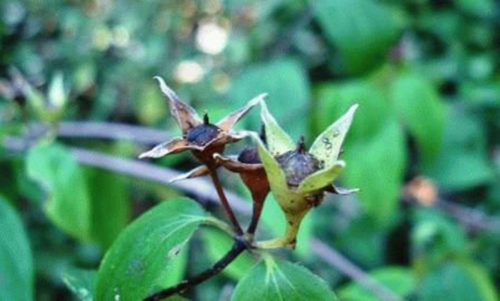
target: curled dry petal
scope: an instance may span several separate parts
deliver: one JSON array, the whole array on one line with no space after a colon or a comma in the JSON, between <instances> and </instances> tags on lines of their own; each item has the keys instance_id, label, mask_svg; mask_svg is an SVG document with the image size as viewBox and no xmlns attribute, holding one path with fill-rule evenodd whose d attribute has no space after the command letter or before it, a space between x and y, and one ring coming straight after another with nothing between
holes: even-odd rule
<instances>
[{"instance_id":1,"label":"curled dry petal","mask_svg":"<svg viewBox=\"0 0 500 301\"><path fill-rule=\"evenodd\" d=\"M227 116L217 123L217 126L224 131L229 131L237 121L243 117L249 110L263 100L267 95L267 93L264 93L259 95L251 100L243 107L233 112Z\"/></svg>"},{"instance_id":2,"label":"curled dry petal","mask_svg":"<svg viewBox=\"0 0 500 301\"><path fill-rule=\"evenodd\" d=\"M232 158L226 157L223 156L217 153L215 153L213 157L218 163L226 168L231 171L238 173L261 170L263 169L263 164L257 163L249 164L240 162Z\"/></svg>"},{"instance_id":3,"label":"curled dry petal","mask_svg":"<svg viewBox=\"0 0 500 301\"><path fill-rule=\"evenodd\" d=\"M359 190L359 188L347 188L336 186L332 184L332 185L329 186L325 188L326 191L334 194L342 195L346 195L358 192Z\"/></svg>"},{"instance_id":4,"label":"curled dry petal","mask_svg":"<svg viewBox=\"0 0 500 301\"><path fill-rule=\"evenodd\" d=\"M192 178L201 176L208 175L209 173L209 169L204 165L202 165L198 167L193 169L190 171L182 174L169 180L169 183L173 183L174 182Z\"/></svg>"},{"instance_id":5,"label":"curled dry petal","mask_svg":"<svg viewBox=\"0 0 500 301\"><path fill-rule=\"evenodd\" d=\"M192 145L188 144L186 140L181 138L177 138L163 143L156 146L150 150L139 155L139 159L146 158L157 158L165 156L169 154L177 153L186 150L190 149L194 149L198 150L202 148Z\"/></svg>"},{"instance_id":6,"label":"curled dry petal","mask_svg":"<svg viewBox=\"0 0 500 301\"><path fill-rule=\"evenodd\" d=\"M176 119L181 129L184 134L191 128L196 126L202 124L202 122L196 112L192 107L180 100L178 96L165 82L160 76L153 77L158 81L161 90L167 97L169 101L169 105L171 113Z\"/></svg>"}]
</instances>

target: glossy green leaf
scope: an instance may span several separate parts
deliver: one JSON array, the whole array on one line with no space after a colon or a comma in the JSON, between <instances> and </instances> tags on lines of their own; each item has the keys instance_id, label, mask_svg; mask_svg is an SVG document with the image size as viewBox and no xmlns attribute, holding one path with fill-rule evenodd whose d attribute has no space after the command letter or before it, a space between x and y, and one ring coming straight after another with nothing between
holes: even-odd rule
<instances>
[{"instance_id":1,"label":"glossy green leaf","mask_svg":"<svg viewBox=\"0 0 500 301\"><path fill-rule=\"evenodd\" d=\"M305 134L306 130L306 118L297 118L297 116L301 116L308 110L309 89L310 89L307 75L299 62L292 59L278 59L263 63L251 65L244 70L231 84L231 90L229 94L230 101L242 107L250 99L259 93L269 93L266 101L271 112L292 137L298 138L299 135ZM259 129L261 124L256 115L250 114L244 121L251 122L255 130ZM286 102L286 110L284 105Z\"/></svg>"},{"instance_id":2,"label":"glossy green leaf","mask_svg":"<svg viewBox=\"0 0 500 301\"><path fill-rule=\"evenodd\" d=\"M128 223L131 213L131 202L126 185L126 179L119 175L105 171L93 169L86 169L87 180L91 201L91 206L92 218L91 223L92 239L100 244L104 250L108 248L120 232Z\"/></svg>"},{"instance_id":3,"label":"glossy green leaf","mask_svg":"<svg viewBox=\"0 0 500 301\"><path fill-rule=\"evenodd\" d=\"M419 152L424 162L430 162L441 149L444 131L445 119L445 110L438 93L430 81L422 75L415 73L405 72L398 76L392 85L392 101L396 111L399 115L401 120L408 128L410 132L415 138L418 146Z\"/></svg>"},{"instance_id":4,"label":"glossy green leaf","mask_svg":"<svg viewBox=\"0 0 500 301\"><path fill-rule=\"evenodd\" d=\"M96 270L87 270L72 268L64 272L62 279L65 284L79 300L84 301L90 301L94 300L94 290L96 274Z\"/></svg>"},{"instance_id":5,"label":"glossy green leaf","mask_svg":"<svg viewBox=\"0 0 500 301\"><path fill-rule=\"evenodd\" d=\"M0 300L33 300L34 281L33 260L28 238L23 228L22 222L16 212L6 200L0 197L0 292Z\"/></svg>"},{"instance_id":6,"label":"glossy green leaf","mask_svg":"<svg viewBox=\"0 0 500 301\"><path fill-rule=\"evenodd\" d=\"M495 301L499 299L495 290L495 286L488 276L487 272L480 266L472 262L451 262L444 264L440 267L426 275L418 292L419 300L425 301L438 300L449 300L451 301L468 300Z\"/></svg>"},{"instance_id":7,"label":"glossy green leaf","mask_svg":"<svg viewBox=\"0 0 500 301\"><path fill-rule=\"evenodd\" d=\"M368 70L381 63L385 57L389 48L395 43L399 32L399 27L393 15L389 9L378 1L370 0L315 0L310 2L314 9L315 15L319 22L327 37L340 52L344 61L346 67L350 72L357 73Z\"/></svg>"},{"instance_id":8,"label":"glossy green leaf","mask_svg":"<svg viewBox=\"0 0 500 301\"><path fill-rule=\"evenodd\" d=\"M215 262L221 259L231 248L233 244L233 239L229 237L226 233L223 233L215 229L207 229L203 231L202 235L204 246L208 256ZM249 253L246 252L239 255L237 259L227 266L222 272L236 280L238 280L244 276L254 265L255 261Z\"/></svg>"},{"instance_id":9,"label":"glossy green leaf","mask_svg":"<svg viewBox=\"0 0 500 301\"><path fill-rule=\"evenodd\" d=\"M172 262L186 244L196 229L204 220L206 216L201 207L193 201L186 198L181 198L163 202L142 215L125 229L118 237L106 254L99 268L96 285L96 300L112 300L118 298L122 300L141 300L157 290L165 287L165 281L172 269Z\"/></svg>"},{"instance_id":10,"label":"glossy green leaf","mask_svg":"<svg viewBox=\"0 0 500 301\"><path fill-rule=\"evenodd\" d=\"M313 300L327 300L329 301L336 300L336 297L324 280L315 275L304 267L287 261L275 261L269 257L255 266L237 285L232 297L232 301L259 300L285 300L290 301Z\"/></svg>"},{"instance_id":11,"label":"glossy green leaf","mask_svg":"<svg viewBox=\"0 0 500 301\"><path fill-rule=\"evenodd\" d=\"M347 112L325 130L316 138L309 151L312 154L318 159L324 162L324 166L327 168L335 164L338 158L342 144L353 120L354 114L357 109L358 105L353 105Z\"/></svg>"},{"instance_id":12,"label":"glossy green leaf","mask_svg":"<svg viewBox=\"0 0 500 301\"><path fill-rule=\"evenodd\" d=\"M392 267L385 267L372 272L369 275L375 280L386 287L403 300L409 297L415 290L417 285L417 281L413 271L411 269L402 267L390 266ZM340 299L347 301L378 301L379 299L374 294L358 283L352 282L340 288L338 292Z\"/></svg>"},{"instance_id":13,"label":"glossy green leaf","mask_svg":"<svg viewBox=\"0 0 500 301\"><path fill-rule=\"evenodd\" d=\"M86 184L83 172L76 161L68 150L59 144L37 145L30 150L27 156L26 167L28 175L42 186L46 190L48 197L43 206L47 217L57 226L69 234L79 239L86 240L90 238L91 225L90 218L91 207L89 193Z\"/></svg>"}]
</instances>

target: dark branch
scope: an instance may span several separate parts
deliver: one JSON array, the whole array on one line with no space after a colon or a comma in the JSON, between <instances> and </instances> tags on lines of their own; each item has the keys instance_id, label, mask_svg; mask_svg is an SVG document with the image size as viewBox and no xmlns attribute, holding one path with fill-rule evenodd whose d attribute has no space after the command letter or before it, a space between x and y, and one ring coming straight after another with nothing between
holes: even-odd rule
<instances>
[{"instance_id":1,"label":"dark branch","mask_svg":"<svg viewBox=\"0 0 500 301\"><path fill-rule=\"evenodd\" d=\"M235 240L234 244L230 251L222 258L218 261L209 269L197 275L174 286L158 292L144 299L146 301L154 301L161 300L170 296L181 293L205 281L221 272L224 268L237 258L242 252L248 248L248 244L244 241L240 240Z\"/></svg>"},{"instance_id":2,"label":"dark branch","mask_svg":"<svg viewBox=\"0 0 500 301\"><path fill-rule=\"evenodd\" d=\"M230 220L233 226L235 233L240 236L244 234L241 227L238 221L235 216L231 206L224 192L223 188L221 184L216 170L212 168L209 167L211 177L218 196L219 196L220 201L225 212L227 216Z\"/></svg>"}]
</instances>

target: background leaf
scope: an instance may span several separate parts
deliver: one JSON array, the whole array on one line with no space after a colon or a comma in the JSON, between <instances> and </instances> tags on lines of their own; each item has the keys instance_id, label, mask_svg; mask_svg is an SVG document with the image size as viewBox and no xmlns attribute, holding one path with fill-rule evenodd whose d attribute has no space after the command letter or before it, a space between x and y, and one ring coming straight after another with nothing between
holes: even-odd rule
<instances>
[{"instance_id":1,"label":"background leaf","mask_svg":"<svg viewBox=\"0 0 500 301\"><path fill-rule=\"evenodd\" d=\"M105 300L119 298L126 300L139 300L159 289L165 287L165 280L172 268L171 262L180 252L204 218L205 214L201 207L195 202L185 198L179 198L161 203L142 215L125 229L116 240L106 254L98 271L96 286L96 300Z\"/></svg>"},{"instance_id":2,"label":"background leaf","mask_svg":"<svg viewBox=\"0 0 500 301\"><path fill-rule=\"evenodd\" d=\"M260 93L269 93L266 102L272 115L277 119L282 127L287 129L287 133L291 134L293 140L298 139L298 136L305 132L306 122L304 119L297 119L293 117L298 114L302 114L308 109L309 87L308 79L299 62L292 59L280 59L271 61L266 63L253 65L245 69L234 81L229 95L230 99L242 107L248 101ZM255 113L252 120L252 116L248 116L253 124L253 128L257 130L261 127L256 114ZM287 105L285 110L283 106L285 102Z\"/></svg>"},{"instance_id":3,"label":"background leaf","mask_svg":"<svg viewBox=\"0 0 500 301\"><path fill-rule=\"evenodd\" d=\"M33 300L34 281L33 272L33 261L30 246L20 218L12 207L4 198L0 196L0 290L0 300Z\"/></svg>"},{"instance_id":4,"label":"background leaf","mask_svg":"<svg viewBox=\"0 0 500 301\"><path fill-rule=\"evenodd\" d=\"M388 8L378 1L368 0L320 0L310 2L314 9L315 14L326 36L340 52L343 59L343 63L348 71L354 73L359 73L368 70L381 63L389 48L395 41L399 32L399 26Z\"/></svg>"},{"instance_id":5,"label":"background leaf","mask_svg":"<svg viewBox=\"0 0 500 301\"><path fill-rule=\"evenodd\" d=\"M404 300L408 298L414 291L417 285L416 278L411 269L402 267L391 266L389 267L385 267L371 272L370 275L375 280L389 289ZM365 301L374 301L379 300L374 294L359 284L352 282L338 290L339 297L343 300L348 301L348 300Z\"/></svg>"},{"instance_id":6,"label":"background leaf","mask_svg":"<svg viewBox=\"0 0 500 301\"><path fill-rule=\"evenodd\" d=\"M445 109L436 90L428 79L418 73L404 72L399 75L392 84L392 101L395 108L396 112L400 116L400 120L407 126L411 134L415 137L420 154L425 162L429 163L441 149L444 131L445 117Z\"/></svg>"},{"instance_id":7,"label":"background leaf","mask_svg":"<svg viewBox=\"0 0 500 301\"><path fill-rule=\"evenodd\" d=\"M498 300L495 290L494 285L488 277L484 270L479 266L473 263L459 262L454 263L450 262L445 264L428 274L424 279L418 296L420 300L426 301L429 300L440 300L444 299L452 301L465 300L476 300L493 301Z\"/></svg>"},{"instance_id":8,"label":"background leaf","mask_svg":"<svg viewBox=\"0 0 500 301\"><path fill-rule=\"evenodd\" d=\"M236 287L231 300L237 301L252 300L288 300L292 301L305 300L336 300L336 297L323 280L302 266L285 261L276 262L269 257L258 264L240 281Z\"/></svg>"},{"instance_id":9,"label":"background leaf","mask_svg":"<svg viewBox=\"0 0 500 301\"><path fill-rule=\"evenodd\" d=\"M31 149L28 154L26 160L26 167L28 175L34 180L41 184L48 194L48 198L45 202L43 207L45 212L50 220L64 231L73 236L79 239L86 240L90 239L90 214L91 208L89 195L82 171L70 152L62 146L57 144L48 144L46 145L39 145Z\"/></svg>"},{"instance_id":10,"label":"background leaf","mask_svg":"<svg viewBox=\"0 0 500 301\"><path fill-rule=\"evenodd\" d=\"M99 243L104 250L108 248L119 233L126 225L131 215L131 204L125 180L122 176L105 171L93 169L85 169L86 173L89 190L89 194L91 201L91 214L92 219L91 223L92 238Z\"/></svg>"}]
</instances>

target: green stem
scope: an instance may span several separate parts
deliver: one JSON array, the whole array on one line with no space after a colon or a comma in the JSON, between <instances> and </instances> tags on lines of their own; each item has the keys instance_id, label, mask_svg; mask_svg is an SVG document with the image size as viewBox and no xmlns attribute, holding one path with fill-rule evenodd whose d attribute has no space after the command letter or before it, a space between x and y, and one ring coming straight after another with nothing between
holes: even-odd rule
<instances>
[{"instance_id":1,"label":"green stem","mask_svg":"<svg viewBox=\"0 0 500 301\"><path fill-rule=\"evenodd\" d=\"M308 211L309 210L293 215L290 214L286 215L286 219L287 223L285 233L283 237L273 239L269 240L256 242L254 245L256 248L263 249L273 249L285 247L289 246L293 249L295 248L296 240L297 235L300 227L301 222Z\"/></svg>"}]
</instances>

